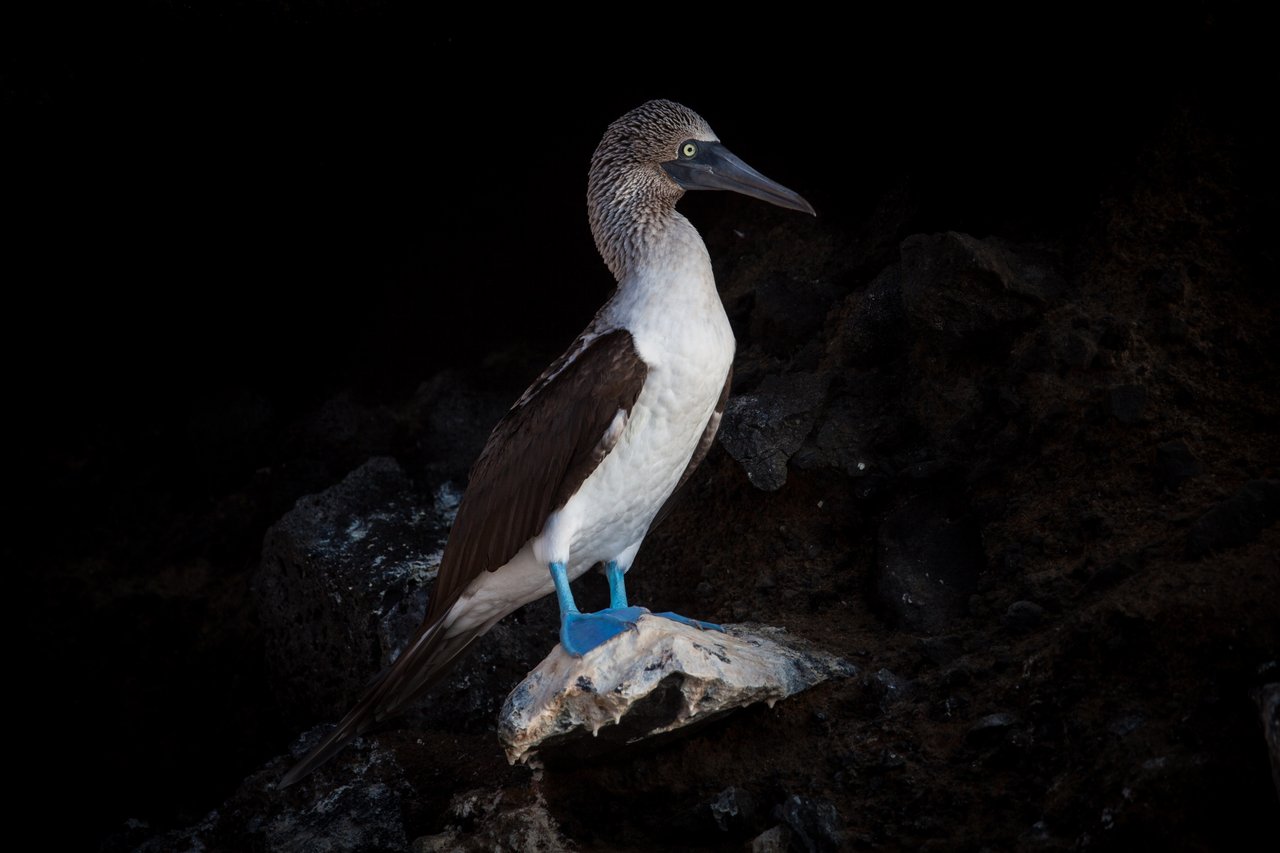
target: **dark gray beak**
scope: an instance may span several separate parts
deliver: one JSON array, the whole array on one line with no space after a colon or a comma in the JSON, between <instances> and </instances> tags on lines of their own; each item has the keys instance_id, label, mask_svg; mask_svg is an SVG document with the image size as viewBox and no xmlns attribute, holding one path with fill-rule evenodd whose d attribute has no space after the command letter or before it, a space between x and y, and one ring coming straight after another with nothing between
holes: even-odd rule
<instances>
[{"instance_id":1,"label":"dark gray beak","mask_svg":"<svg viewBox=\"0 0 1280 853\"><path fill-rule=\"evenodd\" d=\"M696 147L696 153L690 157L683 156L661 164L665 172L685 190L729 190L759 199L781 207L816 215L815 210L802 196L759 173L719 143L690 140Z\"/></svg>"}]
</instances>

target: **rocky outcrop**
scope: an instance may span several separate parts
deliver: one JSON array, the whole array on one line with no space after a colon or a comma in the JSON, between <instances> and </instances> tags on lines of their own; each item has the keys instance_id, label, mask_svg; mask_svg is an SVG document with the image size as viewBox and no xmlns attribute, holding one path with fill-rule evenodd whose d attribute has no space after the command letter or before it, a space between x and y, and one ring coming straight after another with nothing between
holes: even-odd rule
<instances>
[{"instance_id":1,"label":"rocky outcrop","mask_svg":"<svg viewBox=\"0 0 1280 853\"><path fill-rule=\"evenodd\" d=\"M572 658L558 646L509 695L499 716L498 733L510 762L526 761L535 753L545 758L582 757L606 752L695 725L757 702L772 704L830 678L854 676L858 670L849 664L767 626L725 625L724 631L704 630L647 614L639 619L635 631L628 631L581 658Z\"/></svg>"},{"instance_id":2,"label":"rocky outcrop","mask_svg":"<svg viewBox=\"0 0 1280 853\"><path fill-rule=\"evenodd\" d=\"M809 435L826 395L825 383L822 377L812 374L769 376L756 391L731 397L726 407L718 438L721 443L742 466L752 484L765 491L774 491L786 484L787 464Z\"/></svg>"},{"instance_id":3,"label":"rocky outcrop","mask_svg":"<svg viewBox=\"0 0 1280 853\"><path fill-rule=\"evenodd\" d=\"M325 492L300 498L295 507L267 531L255 587L277 702L293 715L338 715L378 671L389 664L425 615L428 586L434 579L442 550L460 496L449 484L441 483L430 501L420 498L396 461L375 457Z\"/></svg>"}]
</instances>

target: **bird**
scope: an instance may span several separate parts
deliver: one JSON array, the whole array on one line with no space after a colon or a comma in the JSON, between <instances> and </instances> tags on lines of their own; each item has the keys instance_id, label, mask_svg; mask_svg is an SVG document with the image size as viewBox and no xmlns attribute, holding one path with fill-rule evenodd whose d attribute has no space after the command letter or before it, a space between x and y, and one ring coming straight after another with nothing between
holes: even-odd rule
<instances>
[{"instance_id":1,"label":"bird","mask_svg":"<svg viewBox=\"0 0 1280 853\"><path fill-rule=\"evenodd\" d=\"M439 680L474 642L501 619L526 604L554 592L560 608L559 645L572 657L585 656L636 624L649 610L629 604L624 580L646 536L712 446L729 395L736 341L716 286L709 254L699 232L675 207L687 190L728 190L814 216L816 211L802 196L759 173L727 149L700 114L671 100L650 100L610 123L590 160L587 194L588 217L596 248L617 282L614 292L568 349L541 373L494 428L472 469L448 537L424 622L392 665L374 681L340 723L279 781L282 788L297 782L374 724L401 711ZM600 564L609 585L610 607L596 613L579 612L569 582ZM652 614L707 630L723 630L719 625L667 612Z\"/></svg>"}]
</instances>

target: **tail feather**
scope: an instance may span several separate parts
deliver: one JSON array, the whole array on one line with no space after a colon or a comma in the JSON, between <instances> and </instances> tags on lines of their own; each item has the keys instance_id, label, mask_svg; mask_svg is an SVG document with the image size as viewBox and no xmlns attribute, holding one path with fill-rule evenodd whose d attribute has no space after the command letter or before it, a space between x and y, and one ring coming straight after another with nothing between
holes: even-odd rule
<instances>
[{"instance_id":1,"label":"tail feather","mask_svg":"<svg viewBox=\"0 0 1280 853\"><path fill-rule=\"evenodd\" d=\"M372 697L366 696L323 740L281 778L278 787L283 788L291 786L331 759L372 722Z\"/></svg>"},{"instance_id":2,"label":"tail feather","mask_svg":"<svg viewBox=\"0 0 1280 853\"><path fill-rule=\"evenodd\" d=\"M447 673L482 632L446 637L442 620L423 627L408 647L387 670L371 683L355 706L323 740L281 778L278 787L283 788L292 785L332 758L352 740L369 729L376 723L399 712Z\"/></svg>"}]
</instances>

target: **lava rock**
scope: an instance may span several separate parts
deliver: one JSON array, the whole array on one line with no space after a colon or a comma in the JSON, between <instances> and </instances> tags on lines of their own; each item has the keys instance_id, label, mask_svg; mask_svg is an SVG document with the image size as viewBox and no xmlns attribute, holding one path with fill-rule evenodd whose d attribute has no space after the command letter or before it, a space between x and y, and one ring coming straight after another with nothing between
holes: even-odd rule
<instances>
[{"instance_id":1,"label":"lava rock","mask_svg":"<svg viewBox=\"0 0 1280 853\"><path fill-rule=\"evenodd\" d=\"M533 798L519 798L504 790L471 790L458 795L451 802L449 812L454 821L444 832L415 839L409 853L487 853L500 850L524 853L552 853L573 848L561 833L557 823L548 810L539 788L535 784Z\"/></svg>"},{"instance_id":2,"label":"lava rock","mask_svg":"<svg viewBox=\"0 0 1280 853\"><path fill-rule=\"evenodd\" d=\"M578 758L587 754L604 752L701 722L734 709L763 701L771 704L828 679L856 675L854 666L767 626L726 625L724 632L703 630L657 616L645 615L638 620L635 630L626 632L580 658L571 657L558 645L509 695L499 716L499 737L511 762L523 761L536 751L543 757Z\"/></svg>"},{"instance_id":3,"label":"lava rock","mask_svg":"<svg viewBox=\"0 0 1280 853\"><path fill-rule=\"evenodd\" d=\"M1017 716L1009 713L995 713L984 717L972 726L966 734L966 742L969 746L979 749L991 748L1002 743L1011 732L1020 722Z\"/></svg>"},{"instance_id":4,"label":"lava rock","mask_svg":"<svg viewBox=\"0 0 1280 853\"><path fill-rule=\"evenodd\" d=\"M342 482L319 494L304 497L266 533L254 591L262 624L272 688L281 707L299 716L329 716L344 712L356 693L382 668L389 664L425 615L428 585L434 578L459 496L443 484L432 503L420 499L395 459L374 458L348 475Z\"/></svg>"},{"instance_id":5,"label":"lava rock","mask_svg":"<svg viewBox=\"0 0 1280 853\"><path fill-rule=\"evenodd\" d=\"M961 656L964 652L962 639L957 636L926 637L919 641L919 648L924 659L938 666L944 666L951 663Z\"/></svg>"},{"instance_id":6,"label":"lava rock","mask_svg":"<svg viewBox=\"0 0 1280 853\"><path fill-rule=\"evenodd\" d=\"M776 274L763 277L756 285L750 327L751 338L767 352L784 355L813 340L820 334L827 313L836 297L836 289L825 280L802 279L790 274Z\"/></svg>"},{"instance_id":7,"label":"lava rock","mask_svg":"<svg viewBox=\"0 0 1280 853\"><path fill-rule=\"evenodd\" d=\"M1108 398L1110 410L1113 417L1122 424L1131 425L1140 421L1146 409L1147 403L1147 390L1143 385L1127 384L1114 387L1110 390Z\"/></svg>"},{"instance_id":8,"label":"lava rock","mask_svg":"<svg viewBox=\"0 0 1280 853\"><path fill-rule=\"evenodd\" d=\"M1114 718L1107 723L1106 730L1118 737L1124 737L1140 729L1146 725L1146 720L1141 714L1129 713Z\"/></svg>"},{"instance_id":9,"label":"lava rock","mask_svg":"<svg viewBox=\"0 0 1280 853\"><path fill-rule=\"evenodd\" d=\"M780 817L794 833L793 846L797 843L807 853L825 853L841 849L843 841L843 832L839 815L834 805L828 802L791 794L779 809Z\"/></svg>"},{"instance_id":10,"label":"lava rock","mask_svg":"<svg viewBox=\"0 0 1280 853\"><path fill-rule=\"evenodd\" d=\"M1186 299L1190 284L1186 270L1180 266L1174 268L1152 271L1151 282L1147 293L1149 301L1153 304L1162 304L1175 305L1182 304Z\"/></svg>"},{"instance_id":11,"label":"lava rock","mask_svg":"<svg viewBox=\"0 0 1280 853\"><path fill-rule=\"evenodd\" d=\"M1254 693L1254 698L1259 710L1272 770L1273 783L1278 796L1280 796L1280 683L1270 683L1258 688Z\"/></svg>"},{"instance_id":12,"label":"lava rock","mask_svg":"<svg viewBox=\"0 0 1280 853\"><path fill-rule=\"evenodd\" d=\"M322 796L310 779L287 791L276 789L276 782L289 764L320 739L324 727L318 727L299 740L292 756L277 757L247 779L226 802L193 827L163 834L140 845L137 853L165 853L176 850L268 850L274 853L307 853L320 850L371 851L404 850L410 844L404 829L404 812L415 796L393 752L368 739L357 742L349 752L356 758L344 762L345 784L325 788Z\"/></svg>"},{"instance_id":13,"label":"lava rock","mask_svg":"<svg viewBox=\"0 0 1280 853\"><path fill-rule=\"evenodd\" d=\"M716 824L721 830L726 832L750 825L754 817L756 809L755 801L750 792L734 786L730 786L718 794L709 807Z\"/></svg>"},{"instance_id":14,"label":"lava rock","mask_svg":"<svg viewBox=\"0 0 1280 853\"><path fill-rule=\"evenodd\" d=\"M992 334L1035 317L1059 294L1063 284L1050 265L1027 250L1017 251L991 240L979 240L963 233L949 232L930 235L917 234L907 238L901 245L901 289L909 323L919 333L941 344L944 349L985 348L992 342Z\"/></svg>"},{"instance_id":15,"label":"lava rock","mask_svg":"<svg viewBox=\"0 0 1280 853\"><path fill-rule=\"evenodd\" d=\"M1003 618L1002 622L1006 629L1014 633L1027 633L1038 627L1042 623L1044 610L1041 606L1033 602L1024 600L1011 603Z\"/></svg>"},{"instance_id":16,"label":"lava rock","mask_svg":"<svg viewBox=\"0 0 1280 853\"><path fill-rule=\"evenodd\" d=\"M881 668L875 672L869 680L868 686L878 698L881 706L886 708L898 702L910 697L913 691L913 684L908 680L901 677L886 668Z\"/></svg>"},{"instance_id":17,"label":"lava rock","mask_svg":"<svg viewBox=\"0 0 1280 853\"><path fill-rule=\"evenodd\" d=\"M334 448L360 444L362 436L366 436L371 431L383 431L387 429L388 418L378 418L374 412L352 398L350 394L343 392L327 400L302 423L300 436L303 446L316 453L333 452Z\"/></svg>"},{"instance_id":18,"label":"lava rock","mask_svg":"<svg viewBox=\"0 0 1280 853\"><path fill-rule=\"evenodd\" d=\"M1068 334L1061 348L1061 360L1066 366L1078 370L1089 370L1098 354L1098 347L1094 339L1078 331Z\"/></svg>"},{"instance_id":19,"label":"lava rock","mask_svg":"<svg viewBox=\"0 0 1280 853\"><path fill-rule=\"evenodd\" d=\"M1157 486L1169 490L1175 490L1187 481L1199 475L1202 471L1202 466L1182 440L1161 443L1157 446L1154 465L1154 474Z\"/></svg>"},{"instance_id":20,"label":"lava rock","mask_svg":"<svg viewBox=\"0 0 1280 853\"><path fill-rule=\"evenodd\" d=\"M789 828L784 824L779 824L762 833L751 840L749 847L750 853L787 853L791 850L792 834Z\"/></svg>"},{"instance_id":21,"label":"lava rock","mask_svg":"<svg viewBox=\"0 0 1280 853\"><path fill-rule=\"evenodd\" d=\"M414 425L414 456L412 470L427 472L438 480L462 482L480 453L491 431L504 415L522 390L518 384L509 388L490 388L491 383L459 371L445 370L418 386L410 404L407 420Z\"/></svg>"},{"instance_id":22,"label":"lava rock","mask_svg":"<svg viewBox=\"0 0 1280 853\"><path fill-rule=\"evenodd\" d=\"M1188 534L1187 549L1189 556L1197 558L1211 553L1251 542L1280 516L1280 480L1255 480L1247 483L1235 494L1213 506L1193 524Z\"/></svg>"},{"instance_id":23,"label":"lava rock","mask_svg":"<svg viewBox=\"0 0 1280 853\"><path fill-rule=\"evenodd\" d=\"M878 530L875 575L875 594L889 621L897 627L923 633L943 632L965 613L983 563L980 531L970 515L950 511L945 503L931 496L913 498L883 520Z\"/></svg>"},{"instance_id":24,"label":"lava rock","mask_svg":"<svg viewBox=\"0 0 1280 853\"><path fill-rule=\"evenodd\" d=\"M837 314L831 350L840 364L852 366L871 366L881 363L902 350L909 339L901 287L901 264L892 264L884 269L866 288L847 297Z\"/></svg>"},{"instance_id":25,"label":"lava rock","mask_svg":"<svg viewBox=\"0 0 1280 853\"><path fill-rule=\"evenodd\" d=\"M831 396L803 446L792 458L791 463L802 470L833 468L860 480L882 479L886 476L868 444L877 436L896 435L894 424L887 419L882 402L893 390L872 373L848 374L831 392Z\"/></svg>"},{"instance_id":26,"label":"lava rock","mask_svg":"<svg viewBox=\"0 0 1280 853\"><path fill-rule=\"evenodd\" d=\"M731 398L728 402L718 436L720 441L734 459L742 465L754 486L766 491L775 491L785 484L787 477L787 463L800 448L812 429L826 392L827 381L816 373L766 377L756 391Z\"/></svg>"}]
</instances>

